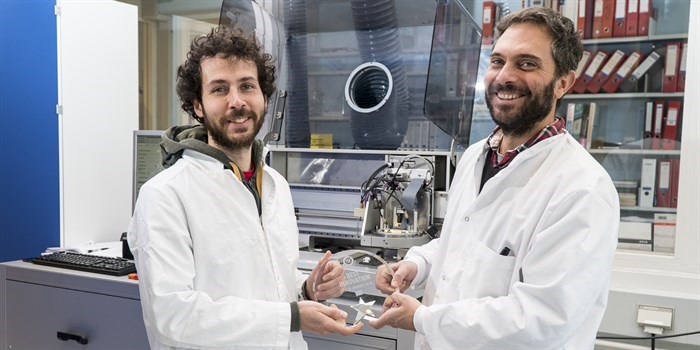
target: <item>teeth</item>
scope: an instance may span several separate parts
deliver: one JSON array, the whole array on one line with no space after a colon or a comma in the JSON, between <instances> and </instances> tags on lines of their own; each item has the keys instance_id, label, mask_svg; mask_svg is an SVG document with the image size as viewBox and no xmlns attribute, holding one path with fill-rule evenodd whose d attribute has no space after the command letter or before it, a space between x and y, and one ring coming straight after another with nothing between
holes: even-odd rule
<instances>
[{"instance_id":1,"label":"teeth","mask_svg":"<svg viewBox=\"0 0 700 350\"><path fill-rule=\"evenodd\" d=\"M231 121L234 123L241 123L248 119L247 117L238 117L240 118L236 118Z\"/></svg>"},{"instance_id":2,"label":"teeth","mask_svg":"<svg viewBox=\"0 0 700 350\"><path fill-rule=\"evenodd\" d=\"M499 92L498 97L505 100L512 100L517 98L520 96L517 94L504 94L500 93Z\"/></svg>"}]
</instances>

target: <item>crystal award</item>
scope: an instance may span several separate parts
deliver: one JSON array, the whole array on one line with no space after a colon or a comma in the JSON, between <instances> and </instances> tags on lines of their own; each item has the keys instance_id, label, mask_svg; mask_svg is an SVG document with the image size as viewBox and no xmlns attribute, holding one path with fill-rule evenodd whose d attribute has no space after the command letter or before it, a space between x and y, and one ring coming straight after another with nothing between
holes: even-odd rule
<instances>
[{"instance_id":1,"label":"crystal award","mask_svg":"<svg viewBox=\"0 0 700 350\"><path fill-rule=\"evenodd\" d=\"M332 255L331 259L324 262L319 267L319 271L325 271L325 265L332 260L336 260L345 267L345 272L344 291L353 293L357 296L368 294L376 294L375 281L375 277L378 269L387 269L390 275L394 275L386 260L373 253L365 250L355 249L338 252ZM357 313L354 324L358 323L363 319L367 317L376 317L371 309L375 301L366 302L361 298L359 298L359 303L351 306ZM316 286L322 284L322 274L318 273L312 287L315 294ZM353 269L348 269L351 265Z\"/></svg>"}]
</instances>

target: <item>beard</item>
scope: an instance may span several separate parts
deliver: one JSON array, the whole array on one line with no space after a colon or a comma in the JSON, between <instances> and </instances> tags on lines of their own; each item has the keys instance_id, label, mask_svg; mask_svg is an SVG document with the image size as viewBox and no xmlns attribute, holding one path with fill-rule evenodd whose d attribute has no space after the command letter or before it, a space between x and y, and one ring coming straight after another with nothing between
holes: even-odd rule
<instances>
[{"instance_id":1,"label":"beard","mask_svg":"<svg viewBox=\"0 0 700 350\"><path fill-rule=\"evenodd\" d=\"M486 91L486 103L493 120L501 129L505 135L521 136L527 134L536 125L548 116L553 104L554 88L557 80L553 78L552 82L539 91L534 93L530 90L526 88L521 89L512 84L491 84ZM497 92L516 93L523 95L526 99L522 107L518 109L514 106L501 107L496 111L491 103L491 99Z\"/></svg>"},{"instance_id":2,"label":"beard","mask_svg":"<svg viewBox=\"0 0 700 350\"><path fill-rule=\"evenodd\" d=\"M208 116L202 106L204 117L203 127L207 130L209 136L221 147L230 151L235 151L250 148L256 136L261 129L264 122L264 118L266 110L259 114L247 109L238 109L228 115L218 118ZM233 135L228 135L228 119L241 117L244 116L253 119L253 127L252 132L245 127L236 128Z\"/></svg>"}]
</instances>

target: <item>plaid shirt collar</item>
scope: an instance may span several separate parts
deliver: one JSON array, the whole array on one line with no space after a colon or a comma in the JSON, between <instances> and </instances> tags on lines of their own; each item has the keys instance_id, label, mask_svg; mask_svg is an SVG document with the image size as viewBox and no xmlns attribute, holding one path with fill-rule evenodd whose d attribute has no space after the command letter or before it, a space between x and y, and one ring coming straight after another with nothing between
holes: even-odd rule
<instances>
[{"instance_id":1,"label":"plaid shirt collar","mask_svg":"<svg viewBox=\"0 0 700 350\"><path fill-rule=\"evenodd\" d=\"M552 124L547 125L539 134L512 150L507 151L499 162L498 157L498 150L504 134L499 126L497 126L489 137L484 147L484 151L492 150L491 155L491 164L494 168L499 169L505 168L518 154L541 141L553 136L560 134L565 133L565 120L563 117L557 116Z\"/></svg>"}]
</instances>

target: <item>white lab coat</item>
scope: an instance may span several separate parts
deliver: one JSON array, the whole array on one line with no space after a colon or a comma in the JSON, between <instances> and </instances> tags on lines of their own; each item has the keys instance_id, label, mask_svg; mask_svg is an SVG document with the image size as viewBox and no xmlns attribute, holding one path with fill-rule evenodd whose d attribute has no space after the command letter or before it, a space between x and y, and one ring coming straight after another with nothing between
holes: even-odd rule
<instances>
[{"instance_id":1,"label":"white lab coat","mask_svg":"<svg viewBox=\"0 0 700 350\"><path fill-rule=\"evenodd\" d=\"M510 165L489 180L479 195L479 186L485 159L484 140L467 149L460 162L449 193L447 209L441 237L423 246L412 248L405 258L418 264L418 274L414 280L415 288L425 288L423 303L416 312L413 322L417 330L416 349L591 349L606 306L610 274L616 248L619 217L618 196L609 175L568 133L548 138L519 154ZM500 254L505 246L511 250L507 257Z\"/></svg>"},{"instance_id":2,"label":"white lab coat","mask_svg":"<svg viewBox=\"0 0 700 350\"><path fill-rule=\"evenodd\" d=\"M297 299L304 277L296 268L298 257L298 233L289 186L279 173L269 167L263 167L262 188L262 216L258 216L255 200L247 188L216 159L194 151L185 150L182 159L156 176L142 187L129 229L128 238L140 278L139 285L145 324L152 349L195 348L226 349L306 349L300 332L290 333L291 312L289 302Z\"/></svg>"}]
</instances>

